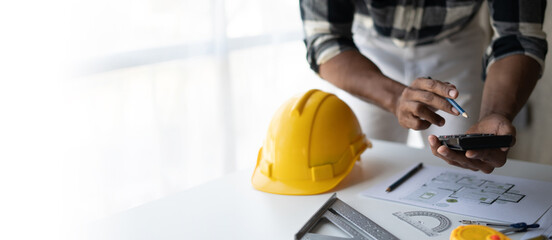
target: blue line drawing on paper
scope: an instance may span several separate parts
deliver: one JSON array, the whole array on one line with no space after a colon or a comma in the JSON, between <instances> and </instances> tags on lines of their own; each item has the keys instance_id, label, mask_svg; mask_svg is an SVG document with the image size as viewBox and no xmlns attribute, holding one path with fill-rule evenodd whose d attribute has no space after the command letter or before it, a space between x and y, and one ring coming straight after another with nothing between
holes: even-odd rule
<instances>
[{"instance_id":1,"label":"blue line drawing on paper","mask_svg":"<svg viewBox=\"0 0 552 240\"><path fill-rule=\"evenodd\" d=\"M404 199L425 203L440 207L446 207L452 204L463 203L483 205L519 203L525 196L525 195L513 190L515 184L497 182L484 179L473 175L450 172L444 172L424 184L419 188L404 197Z\"/></svg>"}]
</instances>

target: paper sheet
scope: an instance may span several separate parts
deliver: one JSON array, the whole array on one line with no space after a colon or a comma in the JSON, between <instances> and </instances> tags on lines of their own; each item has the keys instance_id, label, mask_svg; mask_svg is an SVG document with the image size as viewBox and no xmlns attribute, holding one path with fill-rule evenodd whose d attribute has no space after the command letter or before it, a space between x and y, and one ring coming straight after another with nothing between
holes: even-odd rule
<instances>
[{"instance_id":1,"label":"paper sheet","mask_svg":"<svg viewBox=\"0 0 552 240\"><path fill-rule=\"evenodd\" d=\"M541 226L538 229L534 230L532 229L525 234L522 238L523 239L528 239L536 237L542 235L548 238L552 238L552 208L548 210L546 214L541 217L537 223Z\"/></svg>"},{"instance_id":2,"label":"paper sheet","mask_svg":"<svg viewBox=\"0 0 552 240\"><path fill-rule=\"evenodd\" d=\"M552 204L552 182L548 182L488 174L466 170L461 170L425 165L422 169L394 190L388 193L384 190L413 167L409 168L397 175L361 193L362 196L372 197L392 201L470 216L506 222L523 222L532 223L542 216Z\"/></svg>"}]
</instances>

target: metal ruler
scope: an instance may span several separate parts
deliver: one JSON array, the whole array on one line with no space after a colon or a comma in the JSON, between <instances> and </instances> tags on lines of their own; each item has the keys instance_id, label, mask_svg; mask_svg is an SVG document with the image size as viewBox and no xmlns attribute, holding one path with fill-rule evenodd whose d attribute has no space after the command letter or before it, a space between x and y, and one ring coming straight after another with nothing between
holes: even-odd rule
<instances>
[{"instance_id":1,"label":"metal ruler","mask_svg":"<svg viewBox=\"0 0 552 240\"><path fill-rule=\"evenodd\" d=\"M425 211L412 211L408 212L403 212L405 213L400 212L392 213L400 219L406 222L425 233L429 237L438 236L440 232L447 230L451 225L451 220L445 216L441 214L433 212ZM431 217L437 219L440 223L438 225L432 228L426 226L422 221L416 220L417 216L427 217Z\"/></svg>"},{"instance_id":2,"label":"metal ruler","mask_svg":"<svg viewBox=\"0 0 552 240\"><path fill-rule=\"evenodd\" d=\"M331 197L308 221L299 231L295 236L296 240L312 239L313 240L349 239L372 240L397 240L399 239L365 216L336 197L335 192ZM350 238L345 238L313 233L310 232L322 219L326 219L350 236Z\"/></svg>"}]
</instances>

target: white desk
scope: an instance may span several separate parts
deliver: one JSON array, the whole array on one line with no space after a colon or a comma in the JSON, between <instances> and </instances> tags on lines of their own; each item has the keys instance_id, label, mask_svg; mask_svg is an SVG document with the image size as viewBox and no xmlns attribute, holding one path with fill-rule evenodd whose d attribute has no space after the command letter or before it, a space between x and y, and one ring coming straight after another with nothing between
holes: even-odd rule
<instances>
[{"instance_id":1,"label":"white desk","mask_svg":"<svg viewBox=\"0 0 552 240\"><path fill-rule=\"evenodd\" d=\"M467 218L465 216L442 212L446 216L450 218L453 225L439 236L430 238L417 229L408 225L392 215L392 212L422 210L423 208L358 196L360 192L418 162L441 166L448 166L445 162L433 156L430 151L409 148L399 144L381 141L373 141L373 148L368 150L362 155L362 159L352 171L334 190L325 194L310 196L290 196L269 194L255 190L250 183L252 170L238 172L189 190L143 205L92 224L87 235L91 239L109 240L114 239L150 240L169 239L293 239L295 234L319 208L323 205L334 191L339 198L393 234L401 239L448 239L451 231L459 225L458 220ZM509 160L505 166L496 170L493 174L506 175L548 181L552 181L552 165L545 165L513 160ZM522 238L523 232L509 236L515 239ZM252 158L251 163L253 168L256 160Z\"/></svg>"}]
</instances>

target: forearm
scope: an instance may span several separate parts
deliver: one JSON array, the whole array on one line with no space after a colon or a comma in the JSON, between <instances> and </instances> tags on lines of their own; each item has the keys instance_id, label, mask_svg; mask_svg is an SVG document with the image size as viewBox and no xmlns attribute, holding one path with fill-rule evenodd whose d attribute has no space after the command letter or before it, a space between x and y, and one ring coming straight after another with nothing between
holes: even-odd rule
<instances>
[{"instance_id":1,"label":"forearm","mask_svg":"<svg viewBox=\"0 0 552 240\"><path fill-rule=\"evenodd\" d=\"M385 76L374 63L357 51L345 51L334 57L320 66L320 76L334 85L366 101L373 103L390 112L395 113L395 108L402 91L406 86Z\"/></svg>"},{"instance_id":2,"label":"forearm","mask_svg":"<svg viewBox=\"0 0 552 240\"><path fill-rule=\"evenodd\" d=\"M540 66L535 60L527 56L517 54L509 56L499 60L490 66L484 88L480 115L480 119L491 114L498 114L503 116L512 121L528 99L535 86L539 76Z\"/></svg>"}]
</instances>

